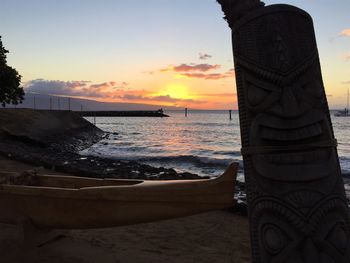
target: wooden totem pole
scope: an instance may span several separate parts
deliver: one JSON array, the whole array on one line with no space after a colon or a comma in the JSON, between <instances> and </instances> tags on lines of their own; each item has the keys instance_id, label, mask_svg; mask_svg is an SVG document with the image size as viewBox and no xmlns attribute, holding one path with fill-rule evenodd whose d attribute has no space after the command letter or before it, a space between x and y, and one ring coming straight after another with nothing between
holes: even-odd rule
<instances>
[{"instance_id":1,"label":"wooden totem pole","mask_svg":"<svg viewBox=\"0 0 350 263\"><path fill-rule=\"evenodd\" d=\"M322 79L312 19L305 11L289 5L276 5L266 6L258 0L217 0L221 5L232 32L234 59L238 96L242 146L247 190L253 262L258 263L341 263L350 262L350 226L349 209L347 204L329 112Z\"/></svg>"}]
</instances>

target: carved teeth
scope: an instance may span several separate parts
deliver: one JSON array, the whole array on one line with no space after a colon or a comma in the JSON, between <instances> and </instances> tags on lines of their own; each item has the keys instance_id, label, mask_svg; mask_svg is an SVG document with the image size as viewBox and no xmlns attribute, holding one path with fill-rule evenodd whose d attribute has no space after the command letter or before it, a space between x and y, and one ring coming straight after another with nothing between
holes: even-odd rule
<instances>
[{"instance_id":1,"label":"carved teeth","mask_svg":"<svg viewBox=\"0 0 350 263\"><path fill-rule=\"evenodd\" d=\"M283 154L273 154L265 155L265 157L268 161L272 163L283 164L302 164L307 163L322 162L328 159L329 157L329 151L325 150L314 150L316 151L304 152L293 153Z\"/></svg>"},{"instance_id":2,"label":"carved teeth","mask_svg":"<svg viewBox=\"0 0 350 263\"><path fill-rule=\"evenodd\" d=\"M321 124L315 124L297 129L284 130L280 129L276 129L268 127L262 127L261 132L263 140L264 139L279 141L291 141L307 139L317 136L322 134L322 129L320 125Z\"/></svg>"}]
</instances>

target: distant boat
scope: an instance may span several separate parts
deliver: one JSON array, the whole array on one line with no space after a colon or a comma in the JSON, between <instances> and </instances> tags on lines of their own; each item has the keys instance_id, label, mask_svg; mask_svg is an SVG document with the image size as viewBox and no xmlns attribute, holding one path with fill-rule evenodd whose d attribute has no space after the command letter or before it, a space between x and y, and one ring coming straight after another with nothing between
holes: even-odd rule
<instances>
[{"instance_id":1,"label":"distant boat","mask_svg":"<svg viewBox=\"0 0 350 263\"><path fill-rule=\"evenodd\" d=\"M14 173L0 172L0 212L0 223L16 224L21 220L29 221L36 227L54 229L79 229L113 227L154 221L191 215L207 211L233 207L234 203L234 187L238 165L234 163L229 166L222 176L214 179L185 180L160 181L97 179L68 176L42 175L35 175L33 182L28 182L25 177L22 184L14 184L11 178L21 176Z\"/></svg>"},{"instance_id":2,"label":"distant boat","mask_svg":"<svg viewBox=\"0 0 350 263\"><path fill-rule=\"evenodd\" d=\"M347 99L347 106L344 110L336 112L334 115L336 117L350 117L349 108L349 90L348 88Z\"/></svg>"}]
</instances>

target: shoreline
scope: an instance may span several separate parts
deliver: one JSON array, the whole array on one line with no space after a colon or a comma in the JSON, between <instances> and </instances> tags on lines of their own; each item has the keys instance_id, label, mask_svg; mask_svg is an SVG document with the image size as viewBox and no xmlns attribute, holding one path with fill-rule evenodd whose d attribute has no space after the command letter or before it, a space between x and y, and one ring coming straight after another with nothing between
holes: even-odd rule
<instances>
[{"instance_id":1,"label":"shoreline","mask_svg":"<svg viewBox=\"0 0 350 263\"><path fill-rule=\"evenodd\" d=\"M9 159L18 161L52 170L57 172L61 172L84 177L108 178L121 179L135 179L158 180L166 180L201 179L206 178L190 173L178 173L173 169L164 168L162 167L158 168L133 161L105 158L85 155L81 155L77 152L90 145L85 142L83 146L78 142L74 140L67 143L62 143L52 144L48 147L33 146L26 143L13 140L1 140L0 145L0 155ZM91 144L97 140L91 140Z\"/></svg>"},{"instance_id":2,"label":"shoreline","mask_svg":"<svg viewBox=\"0 0 350 263\"><path fill-rule=\"evenodd\" d=\"M38 110L38 111L19 109L2 109L0 112L0 155L15 160L57 171L79 176L102 178L129 179L165 180L170 179L197 179L204 178L197 175L189 173L177 173L174 169L158 168L136 162L137 161L117 160L92 156L81 156L78 151L85 149L104 138L107 134L74 112L64 111L52 111Z\"/></svg>"}]
</instances>

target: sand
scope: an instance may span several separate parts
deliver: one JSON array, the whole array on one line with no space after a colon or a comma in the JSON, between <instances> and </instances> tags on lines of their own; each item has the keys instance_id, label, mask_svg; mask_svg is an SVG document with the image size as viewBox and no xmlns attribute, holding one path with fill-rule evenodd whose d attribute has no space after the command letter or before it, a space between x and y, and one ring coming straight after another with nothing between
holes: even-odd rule
<instances>
[{"instance_id":1,"label":"sand","mask_svg":"<svg viewBox=\"0 0 350 263\"><path fill-rule=\"evenodd\" d=\"M72 230L65 237L41 247L33 248L26 252L19 238L19 231L16 226L0 225L1 236L0 242L1 263L27 262L60 263L76 262L83 263L110 263L123 262L127 263L156 262L180 262L184 263L191 262L243 262L249 262L249 239L247 233L247 222L246 218L222 211L217 211L184 218L123 227L92 230Z\"/></svg>"},{"instance_id":2,"label":"sand","mask_svg":"<svg viewBox=\"0 0 350 263\"><path fill-rule=\"evenodd\" d=\"M250 254L247 218L225 211L216 211L188 217L130 226L115 228L87 230L71 230L60 239L48 243L40 247L30 246L22 240L22 233L17 226L0 224L0 263L28 262L45 263L107 263L111 262L115 263L164 262L168 263L177 262L185 263L190 262L221 262L250 262ZM0 158L0 165L3 171L21 171L35 168L42 173L58 173L18 162Z\"/></svg>"}]
</instances>

